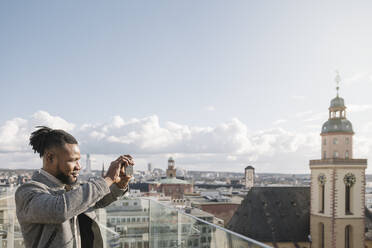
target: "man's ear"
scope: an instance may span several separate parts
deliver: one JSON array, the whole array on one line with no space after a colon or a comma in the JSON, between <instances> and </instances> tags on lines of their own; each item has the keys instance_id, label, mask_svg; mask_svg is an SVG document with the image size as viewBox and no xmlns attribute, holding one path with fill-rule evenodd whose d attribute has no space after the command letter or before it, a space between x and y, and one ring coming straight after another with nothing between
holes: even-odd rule
<instances>
[{"instance_id":1,"label":"man's ear","mask_svg":"<svg viewBox=\"0 0 372 248\"><path fill-rule=\"evenodd\" d=\"M49 150L49 151L46 152L45 157L46 160L48 164L53 164L56 159L56 154L53 152Z\"/></svg>"}]
</instances>

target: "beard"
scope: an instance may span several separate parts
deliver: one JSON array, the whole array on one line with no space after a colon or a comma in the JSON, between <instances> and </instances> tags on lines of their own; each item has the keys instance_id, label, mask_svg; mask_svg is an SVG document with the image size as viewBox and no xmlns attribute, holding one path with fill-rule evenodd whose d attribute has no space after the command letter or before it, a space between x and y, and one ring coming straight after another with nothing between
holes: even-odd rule
<instances>
[{"instance_id":1,"label":"beard","mask_svg":"<svg viewBox=\"0 0 372 248\"><path fill-rule=\"evenodd\" d=\"M58 179L64 184L69 185L71 186L76 184L77 182L77 177L76 180L73 176L69 176L65 174L60 170L58 170L56 177Z\"/></svg>"}]
</instances>

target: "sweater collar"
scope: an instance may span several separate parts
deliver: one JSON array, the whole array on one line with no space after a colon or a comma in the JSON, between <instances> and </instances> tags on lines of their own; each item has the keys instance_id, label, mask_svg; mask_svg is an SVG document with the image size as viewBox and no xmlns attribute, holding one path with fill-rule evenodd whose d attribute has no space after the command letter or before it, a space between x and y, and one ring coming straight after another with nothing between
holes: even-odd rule
<instances>
[{"instance_id":1,"label":"sweater collar","mask_svg":"<svg viewBox=\"0 0 372 248\"><path fill-rule=\"evenodd\" d=\"M37 171L36 171L33 176L33 180L41 182L47 185L52 187L63 188L65 187L65 184L64 184L58 179L57 178L46 171L42 169L41 169Z\"/></svg>"}]
</instances>

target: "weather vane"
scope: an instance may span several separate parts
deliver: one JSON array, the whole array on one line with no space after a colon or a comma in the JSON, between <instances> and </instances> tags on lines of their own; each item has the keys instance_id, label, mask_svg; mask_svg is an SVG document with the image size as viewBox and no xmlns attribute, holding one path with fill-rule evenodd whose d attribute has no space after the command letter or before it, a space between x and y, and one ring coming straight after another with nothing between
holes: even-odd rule
<instances>
[{"instance_id":1,"label":"weather vane","mask_svg":"<svg viewBox=\"0 0 372 248\"><path fill-rule=\"evenodd\" d=\"M335 80L336 84L337 98L339 95L339 84L341 80L341 78L338 70L334 71L336 72L336 75Z\"/></svg>"}]
</instances>

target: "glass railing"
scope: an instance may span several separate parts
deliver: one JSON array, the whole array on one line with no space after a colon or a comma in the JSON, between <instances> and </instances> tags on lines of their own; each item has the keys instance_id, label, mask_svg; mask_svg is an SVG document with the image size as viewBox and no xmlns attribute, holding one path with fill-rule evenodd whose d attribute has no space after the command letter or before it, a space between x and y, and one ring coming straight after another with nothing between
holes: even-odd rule
<instances>
[{"instance_id":1,"label":"glass railing","mask_svg":"<svg viewBox=\"0 0 372 248\"><path fill-rule=\"evenodd\" d=\"M0 248L19 248L24 247L24 244L19 224L16 217L15 210L15 205L14 196L15 188L11 187L0 187Z\"/></svg>"},{"instance_id":2,"label":"glass railing","mask_svg":"<svg viewBox=\"0 0 372 248\"><path fill-rule=\"evenodd\" d=\"M244 248L271 247L228 230L213 223L214 219L212 215L208 214L200 214L196 217L172 206L149 198L122 198L105 208L97 210L97 215L102 234L104 241L104 248L174 248L178 247L183 248ZM8 189L0 193L0 248L13 248L24 247L23 241L19 225L15 214L14 189Z\"/></svg>"}]
</instances>

